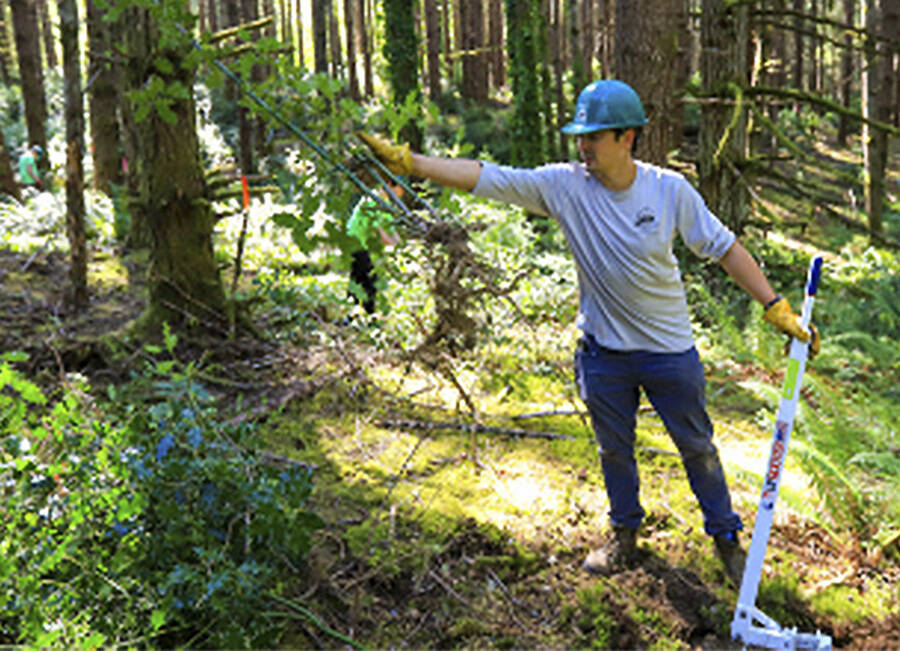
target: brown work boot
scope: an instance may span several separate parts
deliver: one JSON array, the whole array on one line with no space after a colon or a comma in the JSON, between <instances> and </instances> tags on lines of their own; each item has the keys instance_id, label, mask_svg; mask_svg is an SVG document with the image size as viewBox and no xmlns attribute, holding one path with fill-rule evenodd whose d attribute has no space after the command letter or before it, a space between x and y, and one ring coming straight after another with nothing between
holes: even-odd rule
<instances>
[{"instance_id":1,"label":"brown work boot","mask_svg":"<svg viewBox=\"0 0 900 651\"><path fill-rule=\"evenodd\" d=\"M741 547L738 537L737 531L726 534L714 536L714 541L717 553L724 566L728 578L735 588L739 589L742 583L745 564L747 556L745 551Z\"/></svg>"},{"instance_id":2,"label":"brown work boot","mask_svg":"<svg viewBox=\"0 0 900 651\"><path fill-rule=\"evenodd\" d=\"M583 563L584 569L595 574L606 575L618 571L628 569L634 565L638 559L638 552L636 544L637 530L623 527L613 527L613 537L607 544L600 548L591 551Z\"/></svg>"}]
</instances>

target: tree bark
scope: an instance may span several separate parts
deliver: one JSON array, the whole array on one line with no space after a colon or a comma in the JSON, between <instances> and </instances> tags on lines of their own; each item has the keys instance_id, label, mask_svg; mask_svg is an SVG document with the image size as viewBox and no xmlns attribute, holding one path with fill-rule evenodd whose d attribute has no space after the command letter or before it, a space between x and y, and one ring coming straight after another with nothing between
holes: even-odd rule
<instances>
[{"instance_id":1,"label":"tree bark","mask_svg":"<svg viewBox=\"0 0 900 651\"><path fill-rule=\"evenodd\" d=\"M374 96L374 85L372 61L372 54L370 21L366 18L369 14L366 8L371 0L358 0L360 47L362 52L364 69L364 88L365 96L370 98Z\"/></svg>"},{"instance_id":2,"label":"tree bark","mask_svg":"<svg viewBox=\"0 0 900 651\"><path fill-rule=\"evenodd\" d=\"M866 36L865 52L866 67L863 77L864 93L863 116L889 124L892 118L893 66L893 48L887 43L887 39L896 39L900 28L900 4L895 0L864 0ZM882 234L884 227L883 221L889 137L887 133L864 123L862 129L864 154L865 206L870 230Z\"/></svg>"},{"instance_id":3,"label":"tree bark","mask_svg":"<svg viewBox=\"0 0 900 651\"><path fill-rule=\"evenodd\" d=\"M328 0L328 9L327 14L329 47L331 60L330 65L331 75L336 79L344 79L344 66L335 5L333 0Z\"/></svg>"},{"instance_id":4,"label":"tree bark","mask_svg":"<svg viewBox=\"0 0 900 651\"><path fill-rule=\"evenodd\" d=\"M559 128L566 123L569 104L566 100L564 85L565 63L565 24L562 0L551 0L551 23L550 36L554 82L554 93L556 101L556 124ZM556 154L559 161L566 161L569 157L568 137L557 129L556 134L557 150Z\"/></svg>"},{"instance_id":5,"label":"tree bark","mask_svg":"<svg viewBox=\"0 0 900 651\"><path fill-rule=\"evenodd\" d=\"M500 90L506 83L506 68L504 60L503 33L504 26L503 19L503 7L499 0L488 0L489 14L489 37L488 41L491 49L489 55L490 65L491 87Z\"/></svg>"},{"instance_id":6,"label":"tree bark","mask_svg":"<svg viewBox=\"0 0 900 651\"><path fill-rule=\"evenodd\" d=\"M87 265L87 248L84 221L85 214L83 168L84 130L84 117L79 44L79 26L76 0L58 0L63 57L64 77L66 149L67 154L66 181L67 233L71 256L69 299L74 311L82 311L88 304Z\"/></svg>"},{"instance_id":7,"label":"tree bark","mask_svg":"<svg viewBox=\"0 0 900 651\"><path fill-rule=\"evenodd\" d=\"M58 60L56 50L56 40L53 33L52 24L46 0L36 0L36 8L39 21L41 28L41 32L44 48L44 54L47 67L52 70L58 65Z\"/></svg>"},{"instance_id":8,"label":"tree bark","mask_svg":"<svg viewBox=\"0 0 900 651\"><path fill-rule=\"evenodd\" d=\"M462 67L463 73L462 96L480 103L487 100L487 56L483 51L484 45L484 16L482 0L467 0L461 7L463 25L462 50L463 48Z\"/></svg>"},{"instance_id":9,"label":"tree bark","mask_svg":"<svg viewBox=\"0 0 900 651\"><path fill-rule=\"evenodd\" d=\"M216 33L219 29L218 8L218 4L217 0L206 0L208 27L211 33Z\"/></svg>"},{"instance_id":10,"label":"tree bark","mask_svg":"<svg viewBox=\"0 0 900 651\"><path fill-rule=\"evenodd\" d=\"M793 72L793 84L796 89L804 90L804 76L803 37L802 33L803 21L801 17L803 10L804 0L794 0L793 7L795 13L793 21L794 27L793 37L794 41Z\"/></svg>"},{"instance_id":11,"label":"tree bark","mask_svg":"<svg viewBox=\"0 0 900 651\"><path fill-rule=\"evenodd\" d=\"M8 32L6 10L6 5L0 5L0 77L7 86L12 85L12 63L13 59L11 55L10 43L8 37Z\"/></svg>"},{"instance_id":12,"label":"tree bark","mask_svg":"<svg viewBox=\"0 0 900 651\"><path fill-rule=\"evenodd\" d=\"M846 108L850 108L852 99L854 62L854 52L850 47L853 42L853 37L849 32L845 32L843 40L845 47L840 56L840 64L839 97L841 104ZM851 122L849 116L841 113L839 120L837 139L839 144L846 145L851 131ZM843 0L844 20L848 25L854 25L856 21L856 0Z\"/></svg>"},{"instance_id":13,"label":"tree bark","mask_svg":"<svg viewBox=\"0 0 900 651\"><path fill-rule=\"evenodd\" d=\"M10 0L19 71L25 108L25 117L29 143L38 145L47 151L47 140L45 127L47 116L46 100L43 88L43 73L39 43L40 43L36 11L33 0ZM45 155L38 165L43 170L49 169L48 159Z\"/></svg>"},{"instance_id":14,"label":"tree bark","mask_svg":"<svg viewBox=\"0 0 900 651\"><path fill-rule=\"evenodd\" d=\"M441 46L440 21L436 0L424 0L425 31L427 68L428 92L430 99L436 102L440 98L441 90L440 62Z\"/></svg>"},{"instance_id":15,"label":"tree bark","mask_svg":"<svg viewBox=\"0 0 900 651\"><path fill-rule=\"evenodd\" d=\"M700 190L710 209L738 234L742 233L747 216L749 199L746 188L736 177L746 158L746 112L740 105L739 89L745 85L747 70L747 5L735 5L727 0L703 0L701 74L704 84L703 95L723 101L702 104L699 144L698 173Z\"/></svg>"},{"instance_id":16,"label":"tree bark","mask_svg":"<svg viewBox=\"0 0 900 651\"><path fill-rule=\"evenodd\" d=\"M89 68L93 81L90 87L90 124L94 172L93 183L95 188L111 196L112 190L110 184L122 185L122 174L120 132L117 111L119 104L119 84L117 71L110 61L111 27L103 19L103 13L95 0L87 0L87 26L89 38Z\"/></svg>"},{"instance_id":17,"label":"tree bark","mask_svg":"<svg viewBox=\"0 0 900 651\"><path fill-rule=\"evenodd\" d=\"M415 97L415 101L420 104L421 92L418 81L418 47L415 29L413 7L415 0L383 0L384 4L385 22L384 55L388 65L388 72L394 101L402 105L412 93ZM421 150L422 131L414 121L407 124L401 131L402 138L409 142L414 150Z\"/></svg>"},{"instance_id":18,"label":"tree bark","mask_svg":"<svg viewBox=\"0 0 900 651\"><path fill-rule=\"evenodd\" d=\"M684 50L682 36L687 33L687 7L684 0L647 0L641 3L616 2L616 37L615 70L628 72L620 77L634 88L642 100L649 122L644 128L638 146L638 157L658 165L665 165L669 151L680 144L683 119L680 93L687 80L684 75L687 69L683 57Z\"/></svg>"},{"instance_id":19,"label":"tree bark","mask_svg":"<svg viewBox=\"0 0 900 651\"><path fill-rule=\"evenodd\" d=\"M328 36L328 13L330 10L330 0L312 0L312 13L313 33L314 55L314 71L317 73L328 73L328 56L327 52Z\"/></svg>"},{"instance_id":20,"label":"tree bark","mask_svg":"<svg viewBox=\"0 0 900 651\"><path fill-rule=\"evenodd\" d=\"M21 195L19 186L15 179L11 161L8 152L2 128L0 130L0 193L7 194L13 197L17 200L21 200Z\"/></svg>"},{"instance_id":21,"label":"tree bark","mask_svg":"<svg viewBox=\"0 0 900 651\"><path fill-rule=\"evenodd\" d=\"M513 115L511 120L510 147L511 163L516 166L533 167L544 162L543 123L540 111L535 108L541 106L535 26L537 7L536 0L506 0L507 44L510 67L509 71L513 100Z\"/></svg>"},{"instance_id":22,"label":"tree bark","mask_svg":"<svg viewBox=\"0 0 900 651\"><path fill-rule=\"evenodd\" d=\"M344 0L344 13L346 37L346 45L348 68L348 82L351 98L357 102L361 97L358 77L357 54L358 34L358 29L355 25L355 17L357 13L355 5L360 0Z\"/></svg>"},{"instance_id":23,"label":"tree bark","mask_svg":"<svg viewBox=\"0 0 900 651\"><path fill-rule=\"evenodd\" d=\"M228 329L225 296L213 251L212 236L215 220L210 205L205 199L205 181L200 159L193 96L174 101L170 107L175 120L167 123L154 108L136 127L137 154L134 161L135 195L131 203L133 219L145 222L151 241L147 307L136 326L138 336L155 337L164 322L177 329L197 328L205 331L226 333ZM159 77L164 84L179 82L188 89L193 87L194 71L180 66L188 52L188 45L165 44L148 13L141 9L132 9L129 14L123 43L129 63L126 87L133 90L146 89L153 77ZM163 74L153 63L160 58L173 63L171 74Z\"/></svg>"}]
</instances>

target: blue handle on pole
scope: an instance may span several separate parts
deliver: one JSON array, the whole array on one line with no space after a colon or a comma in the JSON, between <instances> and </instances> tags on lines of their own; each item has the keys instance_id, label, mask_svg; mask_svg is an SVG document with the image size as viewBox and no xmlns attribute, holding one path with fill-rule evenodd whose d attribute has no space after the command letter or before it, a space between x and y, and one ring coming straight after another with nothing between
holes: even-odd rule
<instances>
[{"instance_id":1,"label":"blue handle on pole","mask_svg":"<svg viewBox=\"0 0 900 651\"><path fill-rule=\"evenodd\" d=\"M822 261L822 256L817 256L812 261L810 267L806 295L814 296L817 292L817 288L821 273Z\"/></svg>"}]
</instances>

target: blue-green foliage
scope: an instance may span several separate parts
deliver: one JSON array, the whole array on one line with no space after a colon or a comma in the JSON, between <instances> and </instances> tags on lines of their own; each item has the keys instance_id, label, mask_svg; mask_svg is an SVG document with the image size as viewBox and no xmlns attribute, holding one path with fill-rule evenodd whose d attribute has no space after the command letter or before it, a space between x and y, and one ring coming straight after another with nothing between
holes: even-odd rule
<instances>
[{"instance_id":1,"label":"blue-green foliage","mask_svg":"<svg viewBox=\"0 0 900 651\"><path fill-rule=\"evenodd\" d=\"M13 369L10 359L0 362L0 492L0 640L39 646L84 646L130 643L170 646L261 647L275 644L281 625L267 616L267 600L282 592L282 581L302 566L319 519L305 507L312 487L310 470L300 465L275 466L258 453L252 425L224 420L193 375L193 369L170 359L149 366L131 386L154 392L153 404L129 403L130 387L110 392L111 403L102 410L83 392L86 387L73 385L53 405L41 390ZM171 355L175 338L167 337L167 352Z\"/></svg>"}]
</instances>

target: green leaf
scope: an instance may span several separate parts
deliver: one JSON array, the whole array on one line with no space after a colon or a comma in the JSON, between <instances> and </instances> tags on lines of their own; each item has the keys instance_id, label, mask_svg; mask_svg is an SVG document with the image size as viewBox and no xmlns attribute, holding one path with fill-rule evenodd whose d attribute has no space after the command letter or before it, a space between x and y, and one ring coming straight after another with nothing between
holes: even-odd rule
<instances>
[{"instance_id":1,"label":"green leaf","mask_svg":"<svg viewBox=\"0 0 900 651\"><path fill-rule=\"evenodd\" d=\"M161 119L170 125L175 125L177 122L177 116L171 109L169 100L161 98L154 101L155 108Z\"/></svg>"},{"instance_id":2,"label":"green leaf","mask_svg":"<svg viewBox=\"0 0 900 651\"><path fill-rule=\"evenodd\" d=\"M161 626L165 623L166 619L166 612L161 609L157 609L152 613L151 618L151 625L154 632L158 631Z\"/></svg>"},{"instance_id":3,"label":"green leaf","mask_svg":"<svg viewBox=\"0 0 900 651\"><path fill-rule=\"evenodd\" d=\"M174 72L174 67L171 62L167 59L159 56L154 58L153 62L156 69L161 73L165 75L172 75Z\"/></svg>"}]
</instances>

